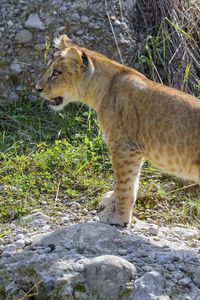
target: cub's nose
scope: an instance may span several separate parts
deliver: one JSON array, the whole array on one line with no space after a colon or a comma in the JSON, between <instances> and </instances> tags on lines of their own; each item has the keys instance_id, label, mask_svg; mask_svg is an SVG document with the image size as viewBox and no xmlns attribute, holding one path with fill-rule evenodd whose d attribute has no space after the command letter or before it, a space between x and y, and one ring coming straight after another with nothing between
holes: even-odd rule
<instances>
[{"instance_id":1,"label":"cub's nose","mask_svg":"<svg viewBox=\"0 0 200 300\"><path fill-rule=\"evenodd\" d=\"M38 82L35 87L37 91L42 92L43 90L43 89Z\"/></svg>"}]
</instances>

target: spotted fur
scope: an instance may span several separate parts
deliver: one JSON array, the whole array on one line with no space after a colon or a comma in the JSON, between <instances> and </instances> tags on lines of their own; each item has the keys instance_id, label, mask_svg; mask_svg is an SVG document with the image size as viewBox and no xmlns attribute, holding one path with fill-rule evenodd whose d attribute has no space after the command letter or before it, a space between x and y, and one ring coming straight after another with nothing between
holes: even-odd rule
<instances>
[{"instance_id":1,"label":"spotted fur","mask_svg":"<svg viewBox=\"0 0 200 300\"><path fill-rule=\"evenodd\" d=\"M115 180L114 191L106 208L101 214L102 221L121 225L128 224L131 220L131 208L135 203L137 195L140 171L144 159L148 159L160 168L174 175L200 182L200 102L195 98L185 93L147 79L144 75L135 70L115 62L100 54L78 46L65 35L56 40L59 52L49 65L46 72L37 84L36 88L42 91L41 96L52 101L58 97L62 97L63 101L61 105L52 107L56 110L61 110L67 103L77 100L89 105L96 111L101 128L105 135L108 147L111 154ZM57 78L51 77L54 69L61 72Z\"/></svg>"}]
</instances>

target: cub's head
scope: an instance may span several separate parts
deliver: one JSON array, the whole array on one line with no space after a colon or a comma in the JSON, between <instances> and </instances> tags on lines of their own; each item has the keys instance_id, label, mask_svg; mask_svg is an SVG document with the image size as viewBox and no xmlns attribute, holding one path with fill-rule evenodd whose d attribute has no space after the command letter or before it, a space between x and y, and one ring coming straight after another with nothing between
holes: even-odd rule
<instances>
[{"instance_id":1,"label":"cub's head","mask_svg":"<svg viewBox=\"0 0 200 300\"><path fill-rule=\"evenodd\" d=\"M86 71L91 65L91 61L82 49L75 44L65 35L55 40L55 45L61 50L57 52L54 57L49 63L46 71L42 77L36 85L36 89L40 92L42 97L49 101L50 106L55 110L60 110L67 104L72 101L77 101L82 93L81 89L84 86L83 81Z\"/></svg>"}]
</instances>

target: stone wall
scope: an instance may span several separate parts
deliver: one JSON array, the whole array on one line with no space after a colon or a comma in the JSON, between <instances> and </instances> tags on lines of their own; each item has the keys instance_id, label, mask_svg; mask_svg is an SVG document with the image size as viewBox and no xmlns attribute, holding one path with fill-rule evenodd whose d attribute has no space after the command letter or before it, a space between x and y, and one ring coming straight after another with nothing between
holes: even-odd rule
<instances>
[{"instance_id":1,"label":"stone wall","mask_svg":"<svg viewBox=\"0 0 200 300\"><path fill-rule=\"evenodd\" d=\"M100 1L94 0L81 0L77 1L61 0L1 0L1 4L0 11L2 18L0 22L0 49L1 53L0 72L1 77L0 86L1 100L12 101L19 98L23 95L28 95L29 99L33 101L37 99L34 87L38 77L40 76L47 61L54 51L53 46L53 38L65 33L71 38L79 44L103 53L116 60L121 61L118 49L114 38L113 29L125 64L130 65L137 45L135 41L136 31L134 26L135 4L136 0L128 0L124 1L112 0L107 1L107 8L104 0Z\"/></svg>"}]
</instances>

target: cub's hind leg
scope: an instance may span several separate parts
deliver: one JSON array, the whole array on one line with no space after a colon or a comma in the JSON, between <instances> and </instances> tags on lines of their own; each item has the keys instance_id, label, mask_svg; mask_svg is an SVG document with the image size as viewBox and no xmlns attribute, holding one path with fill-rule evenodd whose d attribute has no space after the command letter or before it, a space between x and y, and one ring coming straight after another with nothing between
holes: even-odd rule
<instances>
[{"instance_id":1,"label":"cub's hind leg","mask_svg":"<svg viewBox=\"0 0 200 300\"><path fill-rule=\"evenodd\" d=\"M143 153L140 149L128 147L125 148L121 147L116 151L111 151L113 168L115 180L114 193L110 195L110 202L106 201L107 202L105 210L100 214L100 218L102 222L118 225L124 226L131 222L131 217L132 207L135 203L137 195L139 180L141 166L143 157Z\"/></svg>"}]
</instances>

